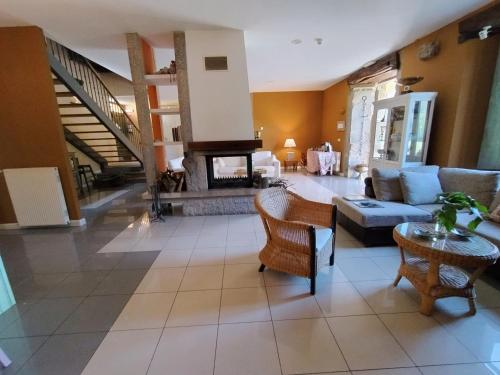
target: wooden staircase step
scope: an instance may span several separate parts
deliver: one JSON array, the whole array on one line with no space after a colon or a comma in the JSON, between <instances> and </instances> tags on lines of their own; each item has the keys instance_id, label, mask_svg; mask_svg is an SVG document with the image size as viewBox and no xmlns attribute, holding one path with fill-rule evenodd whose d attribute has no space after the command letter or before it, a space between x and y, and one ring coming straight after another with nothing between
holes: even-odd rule
<instances>
[{"instance_id":1,"label":"wooden staircase step","mask_svg":"<svg viewBox=\"0 0 500 375\"><path fill-rule=\"evenodd\" d=\"M96 123L63 123L64 128L65 127L70 126L80 126L97 125L103 125L103 124L99 122L94 122Z\"/></svg>"},{"instance_id":2,"label":"wooden staircase step","mask_svg":"<svg viewBox=\"0 0 500 375\"><path fill-rule=\"evenodd\" d=\"M60 116L63 118L82 117L95 117L95 115L91 113L88 113L84 114L61 114Z\"/></svg>"},{"instance_id":3,"label":"wooden staircase step","mask_svg":"<svg viewBox=\"0 0 500 375\"><path fill-rule=\"evenodd\" d=\"M85 105L80 103L71 103L69 104L58 104L59 108L78 108L85 107Z\"/></svg>"},{"instance_id":4,"label":"wooden staircase step","mask_svg":"<svg viewBox=\"0 0 500 375\"><path fill-rule=\"evenodd\" d=\"M103 133L107 133L112 134L107 130L99 130L81 131L73 131L69 130L74 134L92 134Z\"/></svg>"},{"instance_id":5,"label":"wooden staircase step","mask_svg":"<svg viewBox=\"0 0 500 375\"><path fill-rule=\"evenodd\" d=\"M56 96L59 97L74 97L75 95L71 92L56 92Z\"/></svg>"}]
</instances>

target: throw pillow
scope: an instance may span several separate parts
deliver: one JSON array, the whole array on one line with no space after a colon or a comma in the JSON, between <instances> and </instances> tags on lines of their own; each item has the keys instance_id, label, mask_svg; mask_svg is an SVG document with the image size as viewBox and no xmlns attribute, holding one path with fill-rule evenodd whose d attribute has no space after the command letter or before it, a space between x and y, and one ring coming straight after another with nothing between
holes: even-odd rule
<instances>
[{"instance_id":1,"label":"throw pillow","mask_svg":"<svg viewBox=\"0 0 500 375\"><path fill-rule=\"evenodd\" d=\"M488 215L488 219L494 222L499 223L500 223L500 205L499 205Z\"/></svg>"},{"instance_id":2,"label":"throw pillow","mask_svg":"<svg viewBox=\"0 0 500 375\"><path fill-rule=\"evenodd\" d=\"M404 171L400 173L400 184L405 203L412 205L430 204L435 203L436 197L439 194L443 193L437 174L428 173L410 172Z\"/></svg>"},{"instance_id":3,"label":"throw pillow","mask_svg":"<svg viewBox=\"0 0 500 375\"><path fill-rule=\"evenodd\" d=\"M489 210L491 213L498 209L500 206L500 189L496 194L494 199L491 205ZM499 213L500 215L500 212Z\"/></svg>"},{"instance_id":4,"label":"throw pillow","mask_svg":"<svg viewBox=\"0 0 500 375\"><path fill-rule=\"evenodd\" d=\"M492 205L495 195L500 188L500 172L496 171L485 171L456 168L442 168L439 172L439 177L442 187L445 192L453 192L458 191L463 192L469 195L485 206L490 208L491 212L494 208Z\"/></svg>"},{"instance_id":5,"label":"throw pillow","mask_svg":"<svg viewBox=\"0 0 500 375\"><path fill-rule=\"evenodd\" d=\"M439 168L438 166L423 166L419 167L411 167L402 169L392 168L372 168L372 181L376 199L383 201L403 201L403 194L401 190L400 177L400 172L404 171L424 173L428 173L437 175Z\"/></svg>"}]
</instances>

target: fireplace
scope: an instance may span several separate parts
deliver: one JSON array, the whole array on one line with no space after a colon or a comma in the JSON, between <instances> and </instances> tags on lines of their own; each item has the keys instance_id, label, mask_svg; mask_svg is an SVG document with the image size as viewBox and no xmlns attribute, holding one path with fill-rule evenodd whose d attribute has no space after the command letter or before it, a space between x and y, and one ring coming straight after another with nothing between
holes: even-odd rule
<instances>
[{"instance_id":1,"label":"fireplace","mask_svg":"<svg viewBox=\"0 0 500 375\"><path fill-rule=\"evenodd\" d=\"M251 153L226 153L222 154L211 154L205 155L208 189L227 188L252 187L252 160Z\"/></svg>"}]
</instances>

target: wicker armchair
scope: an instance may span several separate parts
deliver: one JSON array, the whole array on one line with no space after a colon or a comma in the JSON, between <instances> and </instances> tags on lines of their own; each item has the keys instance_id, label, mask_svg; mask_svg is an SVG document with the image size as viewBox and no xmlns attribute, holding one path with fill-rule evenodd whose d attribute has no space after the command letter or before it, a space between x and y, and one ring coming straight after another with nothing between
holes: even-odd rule
<instances>
[{"instance_id":1,"label":"wicker armchair","mask_svg":"<svg viewBox=\"0 0 500 375\"><path fill-rule=\"evenodd\" d=\"M330 266L334 265L334 257L336 222L336 213L337 209L335 205L326 204L309 201L283 188L268 188L259 192L255 199L255 205L262 219L267 235L267 243L260 252L259 257L262 264L259 269L260 273L267 267L279 271L310 278L311 282L311 294L315 294L317 271L322 264L323 260L327 259Z\"/></svg>"}]
</instances>

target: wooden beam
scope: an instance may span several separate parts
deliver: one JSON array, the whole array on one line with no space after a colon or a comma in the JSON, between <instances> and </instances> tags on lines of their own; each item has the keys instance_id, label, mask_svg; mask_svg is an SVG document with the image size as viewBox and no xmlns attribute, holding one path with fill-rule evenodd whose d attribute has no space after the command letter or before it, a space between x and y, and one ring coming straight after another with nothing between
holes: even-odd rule
<instances>
[{"instance_id":1,"label":"wooden beam","mask_svg":"<svg viewBox=\"0 0 500 375\"><path fill-rule=\"evenodd\" d=\"M497 4L493 5L478 13L474 14L460 22L459 23L459 31L458 42L461 43L471 39L475 39L479 38L479 33L485 26L492 26L488 33L490 37L494 35L500 34L500 3Z\"/></svg>"}]
</instances>

